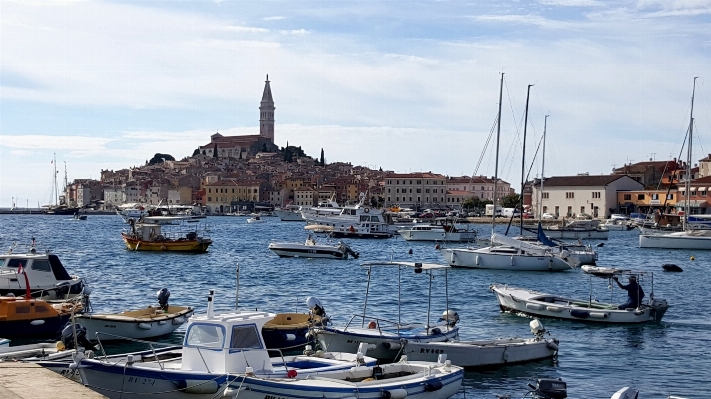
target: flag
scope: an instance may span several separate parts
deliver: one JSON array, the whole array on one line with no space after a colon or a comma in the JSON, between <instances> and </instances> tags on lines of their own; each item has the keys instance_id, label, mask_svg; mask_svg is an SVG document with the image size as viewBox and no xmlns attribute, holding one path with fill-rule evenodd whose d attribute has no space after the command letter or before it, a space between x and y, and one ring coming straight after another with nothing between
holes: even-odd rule
<instances>
[{"instance_id":1,"label":"flag","mask_svg":"<svg viewBox=\"0 0 711 399\"><path fill-rule=\"evenodd\" d=\"M22 264L19 264L19 265L18 269L17 274L24 274L24 270Z\"/></svg>"}]
</instances>

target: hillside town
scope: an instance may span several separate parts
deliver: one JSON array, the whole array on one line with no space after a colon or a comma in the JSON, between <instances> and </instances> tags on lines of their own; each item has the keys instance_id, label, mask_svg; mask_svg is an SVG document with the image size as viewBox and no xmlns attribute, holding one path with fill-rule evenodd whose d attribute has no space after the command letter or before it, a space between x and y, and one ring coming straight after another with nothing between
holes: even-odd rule
<instances>
[{"instance_id":1,"label":"hillside town","mask_svg":"<svg viewBox=\"0 0 711 399\"><path fill-rule=\"evenodd\" d=\"M66 185L63 201L65 206L111 210L129 204L152 206L190 205L204 214L219 215L243 210L270 209L289 206L313 206L330 199L340 204L364 201L371 207L450 210L459 211L465 208L478 208L517 194L516 185L487 176L447 176L434 172L398 173L340 162L326 163L323 148L319 157L308 156L298 145L279 147L274 143L275 125L275 104L267 75L259 109L259 135L224 136L218 132L212 135L207 143L197 147L191 156L177 160L170 154L157 154L143 166L118 170L102 170L100 180L77 179ZM540 213L562 218L583 214L596 218L608 218L614 213L650 212L675 213L685 200L686 163L674 159L665 161L649 161L626 164L607 175L552 176L527 182L523 190L524 215L537 218ZM711 153L692 168L690 191L690 213L703 214L709 209L708 195L711 184Z\"/></svg>"}]
</instances>

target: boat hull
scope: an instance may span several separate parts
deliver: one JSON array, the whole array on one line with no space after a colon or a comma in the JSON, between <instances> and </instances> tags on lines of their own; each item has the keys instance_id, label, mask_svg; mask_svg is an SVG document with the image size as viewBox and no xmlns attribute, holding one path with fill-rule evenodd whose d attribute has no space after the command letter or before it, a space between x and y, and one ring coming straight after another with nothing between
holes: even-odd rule
<instances>
[{"instance_id":1,"label":"boat hull","mask_svg":"<svg viewBox=\"0 0 711 399\"><path fill-rule=\"evenodd\" d=\"M317 337L321 345L329 351L336 352L356 353L360 344L365 343L372 344L376 347L368 349L365 355L373 357L380 360L389 361L394 361L402 351L401 336L394 334L377 334L376 331L371 331L364 329L355 329L346 331L331 327L324 327L317 332ZM414 338L407 337L408 342L440 342L448 340L453 340L458 338L459 329L455 327L447 331L441 331L439 334L422 335ZM439 329L444 330L444 326Z\"/></svg>"},{"instance_id":2,"label":"boat hull","mask_svg":"<svg viewBox=\"0 0 711 399\"><path fill-rule=\"evenodd\" d=\"M301 214L300 212L294 212L279 210L275 210L274 213L281 221L300 221L300 222L304 221L304 219Z\"/></svg>"},{"instance_id":3,"label":"boat hull","mask_svg":"<svg viewBox=\"0 0 711 399\"><path fill-rule=\"evenodd\" d=\"M571 266L563 260L552 255L539 256L537 255L517 255L511 254L489 253L483 249L479 250L463 249L444 248L439 250L451 267L459 267L483 269L508 270L517 271L561 271L570 270Z\"/></svg>"},{"instance_id":4,"label":"boat hull","mask_svg":"<svg viewBox=\"0 0 711 399\"><path fill-rule=\"evenodd\" d=\"M711 237L680 236L672 234L640 234L639 239L639 247L644 248L682 249L711 250Z\"/></svg>"},{"instance_id":5,"label":"boat hull","mask_svg":"<svg viewBox=\"0 0 711 399\"><path fill-rule=\"evenodd\" d=\"M336 246L317 245L287 244L273 243L269 245L269 249L279 256L284 257L321 258L334 259L347 259L347 255L345 251L340 249Z\"/></svg>"},{"instance_id":6,"label":"boat hull","mask_svg":"<svg viewBox=\"0 0 711 399\"><path fill-rule=\"evenodd\" d=\"M605 228L604 230L574 230L552 229L544 229L545 235L549 238L553 239L576 240L583 239L604 240L608 240L609 236L609 230Z\"/></svg>"},{"instance_id":7,"label":"boat hull","mask_svg":"<svg viewBox=\"0 0 711 399\"><path fill-rule=\"evenodd\" d=\"M452 367L446 372L443 366L432 368L429 373L421 372L414 376L403 376L380 380L357 382L345 382L345 375L360 375L364 378L372 376L372 369L367 367L355 368L323 376L339 375L340 379L288 379L248 377L240 374L209 373L155 368L155 369L109 364L94 360L83 359L79 369L83 383L92 389L112 399L143 399L147 397L171 399L212 399L222 396L228 388L241 399L263 399L268 398L291 399L317 398L326 399L341 399L354 396L356 391L359 399L381 399L385 391L399 390L409 399L443 399L451 397L460 389L464 371L460 368ZM417 361L407 364L393 364L381 366L384 372L396 373L395 368L403 373L414 367Z\"/></svg>"},{"instance_id":8,"label":"boat hull","mask_svg":"<svg viewBox=\"0 0 711 399\"><path fill-rule=\"evenodd\" d=\"M502 311L519 315L543 318L552 318L588 322L592 322L612 324L634 324L661 320L667 308L666 303L664 309L656 309L649 306L643 306L639 308L619 310L616 305L593 302L570 298L564 298L523 289L494 284L490 288L495 294Z\"/></svg>"},{"instance_id":9,"label":"boat hull","mask_svg":"<svg viewBox=\"0 0 711 399\"><path fill-rule=\"evenodd\" d=\"M470 368L520 363L539 360L556 356L558 352L558 342L554 339L545 340L533 338L529 339L510 338L485 341L463 341L423 343L419 342L407 342L404 353L411 360L436 362L439 356L445 354L447 360L451 360L452 364L462 367Z\"/></svg>"},{"instance_id":10,"label":"boat hull","mask_svg":"<svg viewBox=\"0 0 711 399\"><path fill-rule=\"evenodd\" d=\"M95 315L87 314L76 316L77 322L87 328L87 335L89 339L94 340L99 339L102 341L123 339L124 337L136 339L148 339L170 334L186 322L193 313L193 308L186 308L185 310L173 313L169 315L159 315L149 318L136 318L124 316L120 314L115 314Z\"/></svg>"},{"instance_id":11,"label":"boat hull","mask_svg":"<svg viewBox=\"0 0 711 399\"><path fill-rule=\"evenodd\" d=\"M208 247L212 244L212 240L208 239L203 239L171 241L150 241L135 239L126 234L122 233L122 237L128 250L136 251L170 251L187 252L202 253L207 251Z\"/></svg>"},{"instance_id":12,"label":"boat hull","mask_svg":"<svg viewBox=\"0 0 711 399\"><path fill-rule=\"evenodd\" d=\"M400 230L398 232L402 238L408 241L437 241L460 242L474 241L477 237L477 232L456 232L424 231Z\"/></svg>"},{"instance_id":13,"label":"boat hull","mask_svg":"<svg viewBox=\"0 0 711 399\"><path fill-rule=\"evenodd\" d=\"M388 232L367 232L361 233L357 231L353 232L347 230L343 231L335 230L330 233L331 237L340 238L355 238L378 239L385 239L393 237L393 234Z\"/></svg>"},{"instance_id":14,"label":"boat hull","mask_svg":"<svg viewBox=\"0 0 711 399\"><path fill-rule=\"evenodd\" d=\"M69 320L71 315L67 313L62 315L52 317L31 319L6 321L0 322L0 335L4 338L20 338L31 337L36 338L41 337L56 338L66 324Z\"/></svg>"}]
</instances>

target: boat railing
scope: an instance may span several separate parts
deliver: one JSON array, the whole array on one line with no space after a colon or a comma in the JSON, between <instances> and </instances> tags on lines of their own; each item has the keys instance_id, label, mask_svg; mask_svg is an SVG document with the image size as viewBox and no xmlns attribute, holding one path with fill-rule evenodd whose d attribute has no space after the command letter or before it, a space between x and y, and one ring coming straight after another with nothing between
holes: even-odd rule
<instances>
[{"instance_id":1,"label":"boat railing","mask_svg":"<svg viewBox=\"0 0 711 399\"><path fill-rule=\"evenodd\" d=\"M404 324L393 321L381 318L373 317L367 315L361 314L357 314L352 316L348 323L345 326L343 330L347 331L348 329L355 320L360 319L361 321L361 328L364 328L366 325L366 318L369 320L368 325L369 329L377 329L380 334L383 335L383 327L392 326L396 331L399 335L402 325ZM370 323L374 323L375 326L371 327L373 324Z\"/></svg>"},{"instance_id":2,"label":"boat railing","mask_svg":"<svg viewBox=\"0 0 711 399\"><path fill-rule=\"evenodd\" d=\"M96 337L98 346L102 353L104 361L110 361L103 345L101 342L100 335L143 344L147 344L152 352L156 362L163 371L165 368L163 363L159 358L154 346L171 347L182 349L187 346L180 344L149 341L103 332L96 332ZM285 372L289 372L288 365L282 351L278 349L252 348L241 348L237 347L223 348L218 348L202 346L189 346L192 348L196 348L206 369L209 371L210 369L202 353L202 349L213 351L217 349L231 353L235 353L239 352L243 357L247 367L251 367L248 359L245 353L252 351L266 352L268 357L270 352L277 352L282 361Z\"/></svg>"}]
</instances>

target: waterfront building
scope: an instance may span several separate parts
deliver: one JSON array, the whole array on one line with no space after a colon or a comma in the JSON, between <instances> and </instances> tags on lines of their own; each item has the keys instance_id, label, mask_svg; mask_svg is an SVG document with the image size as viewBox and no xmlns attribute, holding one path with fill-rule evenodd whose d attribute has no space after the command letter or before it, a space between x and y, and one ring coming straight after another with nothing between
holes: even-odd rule
<instances>
[{"instance_id":1,"label":"waterfront building","mask_svg":"<svg viewBox=\"0 0 711 399\"><path fill-rule=\"evenodd\" d=\"M319 193L310 187L301 187L294 190L294 197L293 204L300 206L312 206L316 205L315 199Z\"/></svg>"},{"instance_id":2,"label":"waterfront building","mask_svg":"<svg viewBox=\"0 0 711 399\"><path fill-rule=\"evenodd\" d=\"M385 206L395 206L415 208L424 208L437 207L446 205L445 199L446 193L446 177L442 175L429 172L413 173L403 174L391 173L385 175L384 193L385 197Z\"/></svg>"},{"instance_id":3,"label":"waterfront building","mask_svg":"<svg viewBox=\"0 0 711 399\"><path fill-rule=\"evenodd\" d=\"M456 203L458 199L464 199L476 197L480 199L487 199L493 202L494 198L494 184L495 182L493 177L489 178L485 176L465 176L461 177L451 177L446 180L446 190L452 192L452 200L447 200L447 203ZM500 179L496 185L498 193L497 200L514 193L514 191L509 183Z\"/></svg>"}]
</instances>

